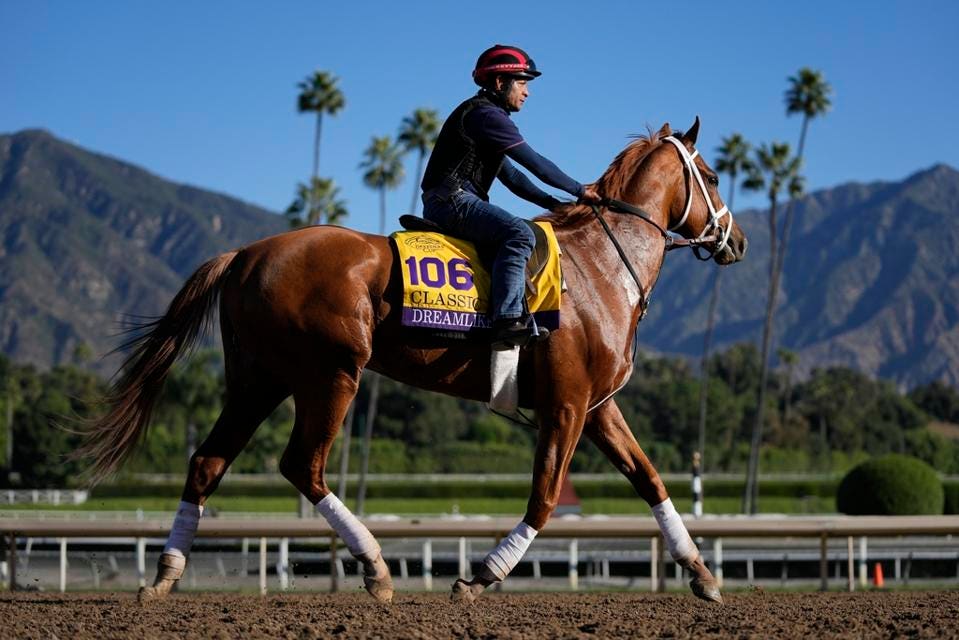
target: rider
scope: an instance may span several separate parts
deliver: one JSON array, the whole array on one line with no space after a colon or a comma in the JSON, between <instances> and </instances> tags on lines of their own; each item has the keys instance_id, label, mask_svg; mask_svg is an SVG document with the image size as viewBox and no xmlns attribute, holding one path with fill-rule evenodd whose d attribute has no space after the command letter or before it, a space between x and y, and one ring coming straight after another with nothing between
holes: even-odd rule
<instances>
[{"instance_id":1,"label":"rider","mask_svg":"<svg viewBox=\"0 0 959 640\"><path fill-rule=\"evenodd\" d=\"M457 107L445 121L429 160L422 183L425 218L436 223L448 233L474 242L480 250L494 255L490 312L493 322L493 348L499 350L526 343L533 334L525 308L525 269L534 245L534 234L523 220L490 203L488 192L496 177L514 194L546 209L552 209L561 203L536 186L509 161L514 160L547 184L587 202L598 202L600 198L593 186L580 184L565 174L554 164L533 150L520 134L509 113L520 111L529 94L528 82L541 75L532 59L519 47L495 44L480 55L472 75L480 91Z\"/></svg>"}]
</instances>

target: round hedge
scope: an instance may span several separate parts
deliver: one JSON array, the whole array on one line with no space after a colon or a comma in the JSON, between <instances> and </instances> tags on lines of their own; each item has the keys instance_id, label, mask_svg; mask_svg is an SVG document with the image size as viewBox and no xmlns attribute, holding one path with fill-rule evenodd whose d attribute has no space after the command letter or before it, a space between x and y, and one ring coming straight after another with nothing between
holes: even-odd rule
<instances>
[{"instance_id":1,"label":"round hedge","mask_svg":"<svg viewBox=\"0 0 959 640\"><path fill-rule=\"evenodd\" d=\"M843 479L837 491L837 507L840 512L850 515L942 515L944 506L944 492L942 482L933 468L919 459L896 454L891 454L869 460L852 469Z\"/></svg>"}]
</instances>

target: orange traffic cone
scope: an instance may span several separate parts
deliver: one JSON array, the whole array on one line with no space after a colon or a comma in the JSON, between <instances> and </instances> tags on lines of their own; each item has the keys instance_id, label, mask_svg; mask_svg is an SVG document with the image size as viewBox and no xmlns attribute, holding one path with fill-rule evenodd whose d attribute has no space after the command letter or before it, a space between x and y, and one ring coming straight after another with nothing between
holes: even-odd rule
<instances>
[{"instance_id":1,"label":"orange traffic cone","mask_svg":"<svg viewBox=\"0 0 959 640\"><path fill-rule=\"evenodd\" d=\"M875 588L883 588L884 584L883 572L881 563L877 562L874 565L874 570L873 583Z\"/></svg>"}]
</instances>

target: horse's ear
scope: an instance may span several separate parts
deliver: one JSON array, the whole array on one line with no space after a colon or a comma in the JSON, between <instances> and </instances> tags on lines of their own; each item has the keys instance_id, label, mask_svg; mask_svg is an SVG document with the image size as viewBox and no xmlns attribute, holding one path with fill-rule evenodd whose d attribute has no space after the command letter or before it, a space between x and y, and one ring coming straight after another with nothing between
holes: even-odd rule
<instances>
[{"instance_id":1,"label":"horse's ear","mask_svg":"<svg viewBox=\"0 0 959 640\"><path fill-rule=\"evenodd\" d=\"M672 135L672 130L669 123L665 122L659 131L656 135L656 139L661 139Z\"/></svg>"},{"instance_id":2,"label":"horse's ear","mask_svg":"<svg viewBox=\"0 0 959 640\"><path fill-rule=\"evenodd\" d=\"M682 137L683 141L691 145L695 145L697 140L700 123L699 117L697 115L694 123L689 130L684 133Z\"/></svg>"}]
</instances>

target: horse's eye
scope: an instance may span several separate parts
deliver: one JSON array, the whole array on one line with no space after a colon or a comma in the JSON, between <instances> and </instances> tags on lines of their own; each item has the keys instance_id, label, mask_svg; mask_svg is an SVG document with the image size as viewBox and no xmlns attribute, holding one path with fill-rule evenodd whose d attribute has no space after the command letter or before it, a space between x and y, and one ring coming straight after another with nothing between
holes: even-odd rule
<instances>
[{"instance_id":1,"label":"horse's eye","mask_svg":"<svg viewBox=\"0 0 959 640\"><path fill-rule=\"evenodd\" d=\"M719 182L719 178L716 176L709 176L708 179L709 184L713 185L714 186L718 186Z\"/></svg>"}]
</instances>

